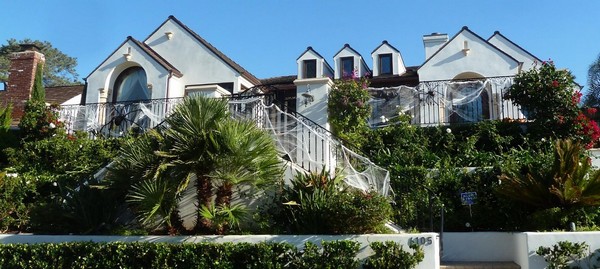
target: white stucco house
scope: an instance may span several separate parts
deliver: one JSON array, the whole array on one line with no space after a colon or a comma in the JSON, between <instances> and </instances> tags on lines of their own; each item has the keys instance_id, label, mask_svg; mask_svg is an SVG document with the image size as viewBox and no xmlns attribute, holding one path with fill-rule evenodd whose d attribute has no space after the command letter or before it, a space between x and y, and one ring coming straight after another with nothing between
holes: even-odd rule
<instances>
[{"instance_id":1,"label":"white stucco house","mask_svg":"<svg viewBox=\"0 0 600 269\"><path fill-rule=\"evenodd\" d=\"M139 115L129 115L133 109L121 104L138 102L153 103L140 108L155 112L156 118L144 119L155 124L169 112L171 100L195 94L200 94L212 97L224 97L236 94L259 85L268 86L275 99L285 103L286 108L299 112L328 130L326 102L334 80L347 77L369 77L373 101L374 112L371 122L372 126L384 125L387 120L400 112L412 115L412 123L426 126L465 122L474 122L486 119L506 119L517 120L525 118L518 107L503 98L505 91L512 83L512 78L520 72L533 68L539 59L497 31L486 40L465 26L449 39L447 34L434 33L422 36L426 56L420 65L406 66L401 51L386 41L381 42L366 59L347 43L331 58L333 65L312 47L308 47L296 60L297 70L296 74L260 80L221 52L172 15L141 41L129 36L87 76L81 103L87 105L85 111L69 112L69 117L78 121L79 128L90 128L89 121L95 121L95 128L114 120L121 124L120 115L125 115L128 120L139 120Z\"/></svg>"},{"instance_id":2,"label":"white stucco house","mask_svg":"<svg viewBox=\"0 0 600 269\"><path fill-rule=\"evenodd\" d=\"M216 97L231 95L252 87L261 83L258 79L209 43L173 16L171 16L141 42L130 36L121 44L86 78L87 86L84 98L85 103L95 103L137 101L167 98L177 98L196 93Z\"/></svg>"},{"instance_id":3,"label":"white stucco house","mask_svg":"<svg viewBox=\"0 0 600 269\"><path fill-rule=\"evenodd\" d=\"M371 120L372 127L380 125L401 112L411 114L413 123L425 126L454 123L473 122L490 119L525 120L520 108L503 98L505 93L512 83L512 78L520 72L533 68L541 60L498 32L496 32L486 40L466 27L464 27L450 39L447 34L435 33L423 36L425 56L424 62L418 66L406 66L400 51L385 40L371 52L371 56L373 69L369 68L362 55L347 44L333 56L333 78L338 79L353 75L357 77L369 76L371 84L370 90L374 97L371 104L375 110ZM318 104L310 105L309 100L319 100L329 91L326 85L332 83L324 78L332 79L332 75L324 72L320 64L327 61L310 46L297 60L298 73L292 82L297 86L298 98L298 111L309 115L322 110ZM308 89L305 84L310 84L311 98L304 98ZM309 117L317 122L326 123L318 118ZM314 70L308 67L315 63L319 63ZM318 85L314 78L323 78ZM306 70L311 70L309 77ZM321 91L314 90L323 87Z\"/></svg>"}]
</instances>

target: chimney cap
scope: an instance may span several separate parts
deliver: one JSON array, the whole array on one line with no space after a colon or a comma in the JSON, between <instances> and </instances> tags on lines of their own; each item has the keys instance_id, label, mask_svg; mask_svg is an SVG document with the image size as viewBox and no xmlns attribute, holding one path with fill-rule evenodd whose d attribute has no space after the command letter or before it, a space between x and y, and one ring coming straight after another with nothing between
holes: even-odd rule
<instances>
[{"instance_id":1,"label":"chimney cap","mask_svg":"<svg viewBox=\"0 0 600 269\"><path fill-rule=\"evenodd\" d=\"M423 36L426 37L432 37L443 36L447 36L447 34L446 33L434 32L433 33L426 35Z\"/></svg>"},{"instance_id":2,"label":"chimney cap","mask_svg":"<svg viewBox=\"0 0 600 269\"><path fill-rule=\"evenodd\" d=\"M27 43L23 44L19 44L20 48L22 52L27 51L32 51L41 52L41 48L35 44L31 43Z\"/></svg>"}]
</instances>

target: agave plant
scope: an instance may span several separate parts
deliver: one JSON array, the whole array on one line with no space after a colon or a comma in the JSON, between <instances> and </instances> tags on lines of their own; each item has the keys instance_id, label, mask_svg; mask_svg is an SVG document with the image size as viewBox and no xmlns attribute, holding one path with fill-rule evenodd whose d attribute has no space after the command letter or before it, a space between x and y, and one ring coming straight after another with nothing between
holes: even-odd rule
<instances>
[{"instance_id":1,"label":"agave plant","mask_svg":"<svg viewBox=\"0 0 600 269\"><path fill-rule=\"evenodd\" d=\"M600 170L592 170L590 159L585 155L583 146L570 140L557 140L554 151L554 160L553 165L545 169L528 168L528 172L510 171L503 174L499 177L501 183L498 189L499 193L512 199L527 203L539 209L558 208L568 209L600 205Z\"/></svg>"}]
</instances>

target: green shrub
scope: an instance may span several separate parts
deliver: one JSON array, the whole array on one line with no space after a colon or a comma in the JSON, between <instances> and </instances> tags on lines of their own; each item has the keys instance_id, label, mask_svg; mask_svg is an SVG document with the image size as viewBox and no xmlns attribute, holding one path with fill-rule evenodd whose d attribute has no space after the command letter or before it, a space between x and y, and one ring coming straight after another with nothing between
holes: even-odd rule
<instances>
[{"instance_id":1,"label":"green shrub","mask_svg":"<svg viewBox=\"0 0 600 269\"><path fill-rule=\"evenodd\" d=\"M574 243L566 241L560 241L551 247L546 247L540 246L536 252L536 254L542 256L548 264L548 269L563 269L572 268L571 264L579 264L580 260L587 256L589 246L585 242L579 243Z\"/></svg>"},{"instance_id":2,"label":"green shrub","mask_svg":"<svg viewBox=\"0 0 600 269\"><path fill-rule=\"evenodd\" d=\"M367 141L364 134L369 130L367 121L372 109L368 103L370 96L367 90L370 81L363 78L357 79L347 79L335 80L334 85L329 93L328 104L329 123L330 123L333 133L339 137L348 141L352 141L353 144L360 146Z\"/></svg>"},{"instance_id":3,"label":"green shrub","mask_svg":"<svg viewBox=\"0 0 600 269\"><path fill-rule=\"evenodd\" d=\"M269 223L269 228L267 232L298 234L350 234L373 233L380 229L391 216L392 209L388 199L373 191L367 193L345 186L339 172L335 177L331 177L328 171L324 170L319 173L298 174L292 182L291 186L285 186L280 194L275 195L271 204L265 207L263 216Z\"/></svg>"},{"instance_id":4,"label":"green shrub","mask_svg":"<svg viewBox=\"0 0 600 269\"><path fill-rule=\"evenodd\" d=\"M416 267L424 258L424 252L420 246L416 245L411 245L412 253L405 251L401 245L391 241L385 242L372 242L370 245L375 254L367 258L363 267L365 269L411 269Z\"/></svg>"},{"instance_id":5,"label":"green shrub","mask_svg":"<svg viewBox=\"0 0 600 269\"><path fill-rule=\"evenodd\" d=\"M0 172L0 233L25 230L28 222L28 208L26 204L26 199L34 185L28 184L18 177L7 176L5 172Z\"/></svg>"},{"instance_id":6,"label":"green shrub","mask_svg":"<svg viewBox=\"0 0 600 269\"><path fill-rule=\"evenodd\" d=\"M60 133L54 136L42 139L24 141L21 145L5 150L9 158L10 170L18 175L13 181L19 182L26 191L23 195L16 195L6 203L14 203L17 197L26 197L21 200L27 208L21 212L28 213L19 219L32 222L20 223L21 231L53 233L99 233L98 226L102 224L109 225L106 218L108 211L115 202L104 190L95 189L88 180L95 173L111 161L120 146L121 139L90 139L84 134L69 135L65 133Z\"/></svg>"},{"instance_id":7,"label":"green shrub","mask_svg":"<svg viewBox=\"0 0 600 269\"><path fill-rule=\"evenodd\" d=\"M289 243L225 243L221 244L211 243L188 244L152 243L94 243L90 242L27 244L8 244L0 245L0 268L37 268L42 269L51 268L55 269L68 268L101 268L105 269L118 268L269 268L293 268L297 269L320 268L341 269L358 268L360 262L355 258L360 245L353 241L323 242L321 249L312 243L306 243L302 252Z\"/></svg>"}]
</instances>

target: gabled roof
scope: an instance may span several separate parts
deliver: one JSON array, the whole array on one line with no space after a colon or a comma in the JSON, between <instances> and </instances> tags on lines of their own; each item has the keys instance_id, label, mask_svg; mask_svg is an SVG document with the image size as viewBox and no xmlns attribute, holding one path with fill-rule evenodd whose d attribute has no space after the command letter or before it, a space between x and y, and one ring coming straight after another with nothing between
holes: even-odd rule
<instances>
[{"instance_id":1,"label":"gabled roof","mask_svg":"<svg viewBox=\"0 0 600 269\"><path fill-rule=\"evenodd\" d=\"M300 54L300 55L296 60L300 59L301 57L309 51L311 51L321 58L325 58L321 55L310 46L308 46L306 50Z\"/></svg>"},{"instance_id":2,"label":"gabled roof","mask_svg":"<svg viewBox=\"0 0 600 269\"><path fill-rule=\"evenodd\" d=\"M333 56L334 58L346 48L348 48L353 52L362 57L362 55L355 50L347 43Z\"/></svg>"},{"instance_id":3,"label":"gabled roof","mask_svg":"<svg viewBox=\"0 0 600 269\"><path fill-rule=\"evenodd\" d=\"M239 73L243 77L252 83L256 85L260 85L260 80L224 54L184 24L172 15L164 22L143 41L145 42L161 28L165 24L170 20L171 20L177 24L186 31L198 41L207 48L219 58Z\"/></svg>"},{"instance_id":4,"label":"gabled roof","mask_svg":"<svg viewBox=\"0 0 600 269\"><path fill-rule=\"evenodd\" d=\"M130 36L128 36L125 41L124 41L103 61L95 68L94 68L86 78L95 72L101 66L124 45L129 41L131 41L136 45L150 57L168 71L172 72L175 76L180 77L184 75L177 69L148 46Z\"/></svg>"},{"instance_id":5,"label":"gabled roof","mask_svg":"<svg viewBox=\"0 0 600 269\"><path fill-rule=\"evenodd\" d=\"M468 28L467 26L463 26L461 30L456 34L425 61L417 70L419 70L427 63L433 58L458 36L465 31L468 32L486 44L490 46L502 54L515 61L516 63L521 64L521 62L520 62L510 55L489 42L478 35L469 29Z\"/></svg>"},{"instance_id":6,"label":"gabled roof","mask_svg":"<svg viewBox=\"0 0 600 269\"><path fill-rule=\"evenodd\" d=\"M50 87L46 87L45 90L46 95L45 96L46 102L52 104L61 104L65 102L78 95L83 93L85 85L79 85L57 86Z\"/></svg>"},{"instance_id":7,"label":"gabled roof","mask_svg":"<svg viewBox=\"0 0 600 269\"><path fill-rule=\"evenodd\" d=\"M308 46L306 50L302 53L300 55L296 60L300 59L301 57L309 51L311 51L324 60L325 63L328 69L332 72L333 72L333 68L331 66L323 56L321 55L310 46Z\"/></svg>"},{"instance_id":8,"label":"gabled roof","mask_svg":"<svg viewBox=\"0 0 600 269\"><path fill-rule=\"evenodd\" d=\"M399 53L400 53L400 51L390 44L389 44L387 40L383 40L381 44L372 51L371 54L372 54L384 45L387 45L395 51Z\"/></svg>"},{"instance_id":9,"label":"gabled roof","mask_svg":"<svg viewBox=\"0 0 600 269\"><path fill-rule=\"evenodd\" d=\"M167 61L161 56L147 45L135 39L130 36L128 36L128 40L130 40L140 47L144 52L145 52L157 62L166 69L171 72L176 76L179 77L183 76L183 74L171 64Z\"/></svg>"},{"instance_id":10,"label":"gabled roof","mask_svg":"<svg viewBox=\"0 0 600 269\"><path fill-rule=\"evenodd\" d=\"M537 57L514 42L503 35L498 31L495 31L494 34L487 39L488 43L494 36L499 36L501 37L516 47L521 50L535 59L539 62L542 62L542 60L541 60Z\"/></svg>"},{"instance_id":11,"label":"gabled roof","mask_svg":"<svg viewBox=\"0 0 600 269\"><path fill-rule=\"evenodd\" d=\"M347 43L346 43L343 48L338 51L334 56L334 58L346 48L348 48L353 52L359 56L360 56L361 60L361 63L365 69L369 72L371 72L371 70L368 66L364 60L363 56L355 50Z\"/></svg>"}]
</instances>

